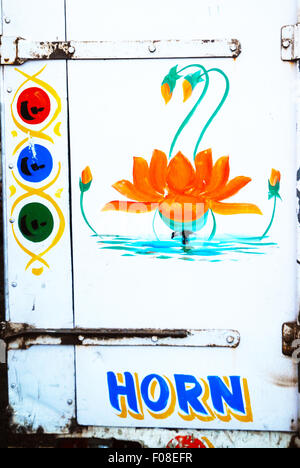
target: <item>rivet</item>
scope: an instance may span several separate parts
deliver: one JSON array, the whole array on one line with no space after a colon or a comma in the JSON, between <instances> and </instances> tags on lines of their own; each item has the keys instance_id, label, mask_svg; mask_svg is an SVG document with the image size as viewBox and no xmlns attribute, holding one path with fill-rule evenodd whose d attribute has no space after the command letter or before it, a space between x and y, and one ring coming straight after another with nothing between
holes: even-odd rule
<instances>
[{"instance_id":1,"label":"rivet","mask_svg":"<svg viewBox=\"0 0 300 468\"><path fill-rule=\"evenodd\" d=\"M9 221L12 225L15 221L15 219L14 218L10 218Z\"/></svg>"},{"instance_id":2,"label":"rivet","mask_svg":"<svg viewBox=\"0 0 300 468\"><path fill-rule=\"evenodd\" d=\"M10 87L7 88L7 93L12 93L12 88Z\"/></svg>"},{"instance_id":3,"label":"rivet","mask_svg":"<svg viewBox=\"0 0 300 468\"><path fill-rule=\"evenodd\" d=\"M74 46L70 46L68 49L69 54L74 54L75 52L75 47Z\"/></svg>"},{"instance_id":4,"label":"rivet","mask_svg":"<svg viewBox=\"0 0 300 468\"><path fill-rule=\"evenodd\" d=\"M151 341L155 343L158 342L158 337L156 336L152 336L151 340L153 340Z\"/></svg>"},{"instance_id":5,"label":"rivet","mask_svg":"<svg viewBox=\"0 0 300 468\"><path fill-rule=\"evenodd\" d=\"M15 288L16 286L17 288L17 282L13 282L12 281L11 286Z\"/></svg>"},{"instance_id":6,"label":"rivet","mask_svg":"<svg viewBox=\"0 0 300 468\"><path fill-rule=\"evenodd\" d=\"M150 53L154 53L156 51L156 47L154 43L153 43L149 45L148 49Z\"/></svg>"},{"instance_id":7,"label":"rivet","mask_svg":"<svg viewBox=\"0 0 300 468\"><path fill-rule=\"evenodd\" d=\"M84 336L80 335L79 334L78 339L79 341L83 341L84 340Z\"/></svg>"},{"instance_id":8,"label":"rivet","mask_svg":"<svg viewBox=\"0 0 300 468\"><path fill-rule=\"evenodd\" d=\"M5 23L8 24L10 24L11 20L10 18L6 17L5 19Z\"/></svg>"},{"instance_id":9,"label":"rivet","mask_svg":"<svg viewBox=\"0 0 300 468\"><path fill-rule=\"evenodd\" d=\"M231 43L230 49L233 53L234 52L237 50L237 45L233 43L232 45Z\"/></svg>"},{"instance_id":10,"label":"rivet","mask_svg":"<svg viewBox=\"0 0 300 468\"><path fill-rule=\"evenodd\" d=\"M14 167L14 165L13 164L9 164L8 168L9 166L9 169L13 169Z\"/></svg>"},{"instance_id":11,"label":"rivet","mask_svg":"<svg viewBox=\"0 0 300 468\"><path fill-rule=\"evenodd\" d=\"M284 48L289 48L291 44L291 40L289 39L284 39L282 42L283 49Z\"/></svg>"},{"instance_id":12,"label":"rivet","mask_svg":"<svg viewBox=\"0 0 300 468\"><path fill-rule=\"evenodd\" d=\"M226 340L228 344L232 344L235 340L233 336L228 336L226 339Z\"/></svg>"},{"instance_id":13,"label":"rivet","mask_svg":"<svg viewBox=\"0 0 300 468\"><path fill-rule=\"evenodd\" d=\"M14 389L15 389L16 385L17 384L11 384L11 388Z\"/></svg>"},{"instance_id":14,"label":"rivet","mask_svg":"<svg viewBox=\"0 0 300 468\"><path fill-rule=\"evenodd\" d=\"M67 402L67 403L70 407L73 403L73 400L72 399L68 399Z\"/></svg>"}]
</instances>

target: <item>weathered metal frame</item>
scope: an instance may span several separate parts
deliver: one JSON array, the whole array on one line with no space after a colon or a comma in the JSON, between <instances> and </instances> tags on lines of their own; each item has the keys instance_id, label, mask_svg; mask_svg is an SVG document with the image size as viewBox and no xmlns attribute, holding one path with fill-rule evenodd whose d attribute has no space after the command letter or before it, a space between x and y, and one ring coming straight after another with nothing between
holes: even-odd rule
<instances>
[{"instance_id":1,"label":"weathered metal frame","mask_svg":"<svg viewBox=\"0 0 300 468\"><path fill-rule=\"evenodd\" d=\"M1 331L0 336L5 342L8 350L13 349L26 349L35 345L67 345L76 346L80 345L87 346L163 346L198 347L237 348L240 343L240 335L238 331L229 329L225 330L219 329L220 330L204 329L200 330L158 329L81 329L77 328L73 329L43 329L33 328L25 324L16 324L1 322L0 327Z\"/></svg>"},{"instance_id":2,"label":"weathered metal frame","mask_svg":"<svg viewBox=\"0 0 300 468\"><path fill-rule=\"evenodd\" d=\"M300 59L300 24L295 24L297 25L292 25L284 26L281 31L281 55L283 61L296 61Z\"/></svg>"},{"instance_id":3,"label":"weathered metal frame","mask_svg":"<svg viewBox=\"0 0 300 468\"><path fill-rule=\"evenodd\" d=\"M191 40L189 41L179 40L119 41L57 41L53 42L47 41L35 41L29 40L19 37L9 37L1 36L1 42L0 65L18 65L22 64L28 60L52 60L56 59L71 60L127 59L172 58L237 58L241 52L241 43L236 39Z\"/></svg>"}]
</instances>

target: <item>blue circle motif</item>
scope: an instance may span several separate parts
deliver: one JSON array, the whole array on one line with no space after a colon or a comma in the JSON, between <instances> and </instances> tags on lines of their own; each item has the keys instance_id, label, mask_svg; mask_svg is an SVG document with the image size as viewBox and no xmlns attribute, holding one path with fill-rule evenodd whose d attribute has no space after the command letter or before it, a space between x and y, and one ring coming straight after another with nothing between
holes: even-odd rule
<instances>
[{"instance_id":1,"label":"blue circle motif","mask_svg":"<svg viewBox=\"0 0 300 468\"><path fill-rule=\"evenodd\" d=\"M46 179L50 174L53 168L53 159L48 149L41 145L37 144L31 144L23 149L20 154L18 160L17 164L18 170L20 174L23 179L29 182L37 183L42 181Z\"/></svg>"}]
</instances>

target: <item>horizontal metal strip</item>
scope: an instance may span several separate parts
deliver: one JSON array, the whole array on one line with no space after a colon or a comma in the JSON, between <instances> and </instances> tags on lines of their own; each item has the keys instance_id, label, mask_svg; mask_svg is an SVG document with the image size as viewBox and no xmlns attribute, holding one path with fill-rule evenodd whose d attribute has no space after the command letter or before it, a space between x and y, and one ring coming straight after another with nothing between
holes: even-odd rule
<instances>
[{"instance_id":1,"label":"horizontal metal strip","mask_svg":"<svg viewBox=\"0 0 300 468\"><path fill-rule=\"evenodd\" d=\"M239 41L235 39L189 40L119 41L82 41L50 42L34 41L21 38L9 37L1 36L1 65L12 65L21 64L29 60L52 60L59 59L86 60L109 59L133 59L166 58L237 58L241 52L241 45Z\"/></svg>"},{"instance_id":2,"label":"horizontal metal strip","mask_svg":"<svg viewBox=\"0 0 300 468\"><path fill-rule=\"evenodd\" d=\"M48 329L37 329L29 327L25 324L17 324L5 323L2 328L1 338L7 343L9 349L25 349L34 345L75 345L92 346L96 345L107 346L167 346L236 348L240 342L240 335L238 331L227 329L205 329L199 330L169 329L62 329L58 330Z\"/></svg>"}]
</instances>

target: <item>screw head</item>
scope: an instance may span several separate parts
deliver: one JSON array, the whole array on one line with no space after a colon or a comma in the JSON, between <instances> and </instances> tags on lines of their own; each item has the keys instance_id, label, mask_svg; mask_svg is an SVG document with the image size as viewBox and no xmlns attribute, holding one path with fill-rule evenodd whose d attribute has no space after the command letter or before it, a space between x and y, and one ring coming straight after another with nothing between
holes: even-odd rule
<instances>
[{"instance_id":1,"label":"screw head","mask_svg":"<svg viewBox=\"0 0 300 468\"><path fill-rule=\"evenodd\" d=\"M5 17L5 22L6 24L10 24L11 23L11 19L9 17Z\"/></svg>"},{"instance_id":2,"label":"screw head","mask_svg":"<svg viewBox=\"0 0 300 468\"><path fill-rule=\"evenodd\" d=\"M15 221L15 219L14 218L10 218L9 221L12 225Z\"/></svg>"},{"instance_id":3,"label":"screw head","mask_svg":"<svg viewBox=\"0 0 300 468\"><path fill-rule=\"evenodd\" d=\"M232 43L230 47L230 49L233 53L234 52L237 50L237 45L234 43Z\"/></svg>"},{"instance_id":4,"label":"screw head","mask_svg":"<svg viewBox=\"0 0 300 468\"><path fill-rule=\"evenodd\" d=\"M13 282L12 281L11 286L15 288L16 286L17 288L17 282Z\"/></svg>"},{"instance_id":5,"label":"screw head","mask_svg":"<svg viewBox=\"0 0 300 468\"><path fill-rule=\"evenodd\" d=\"M12 88L10 87L7 88L7 93L10 93L8 94L12 93Z\"/></svg>"},{"instance_id":6,"label":"screw head","mask_svg":"<svg viewBox=\"0 0 300 468\"><path fill-rule=\"evenodd\" d=\"M70 407L73 403L73 400L72 399L68 399L67 402L67 403Z\"/></svg>"},{"instance_id":7,"label":"screw head","mask_svg":"<svg viewBox=\"0 0 300 468\"><path fill-rule=\"evenodd\" d=\"M9 166L9 169L13 169L14 167L14 165L13 164L9 164L8 168Z\"/></svg>"},{"instance_id":8,"label":"screw head","mask_svg":"<svg viewBox=\"0 0 300 468\"><path fill-rule=\"evenodd\" d=\"M282 43L282 47L287 49L288 48L289 48L291 44L291 40L289 39L283 39Z\"/></svg>"},{"instance_id":9,"label":"screw head","mask_svg":"<svg viewBox=\"0 0 300 468\"><path fill-rule=\"evenodd\" d=\"M75 47L74 46L70 46L68 49L69 54L74 54L75 52Z\"/></svg>"},{"instance_id":10,"label":"screw head","mask_svg":"<svg viewBox=\"0 0 300 468\"><path fill-rule=\"evenodd\" d=\"M150 53L154 53L156 50L156 45L153 43L149 45L148 49Z\"/></svg>"},{"instance_id":11,"label":"screw head","mask_svg":"<svg viewBox=\"0 0 300 468\"><path fill-rule=\"evenodd\" d=\"M233 344L235 340L236 339L232 336L228 336L226 339L227 343L229 344Z\"/></svg>"},{"instance_id":12,"label":"screw head","mask_svg":"<svg viewBox=\"0 0 300 468\"><path fill-rule=\"evenodd\" d=\"M156 336L152 336L151 339L152 342L157 343L158 341L158 337Z\"/></svg>"}]
</instances>

